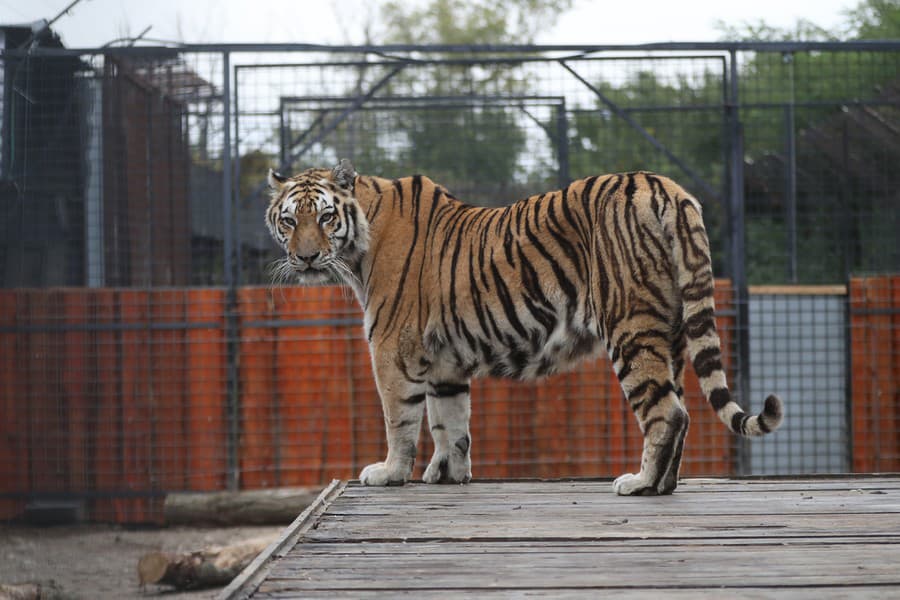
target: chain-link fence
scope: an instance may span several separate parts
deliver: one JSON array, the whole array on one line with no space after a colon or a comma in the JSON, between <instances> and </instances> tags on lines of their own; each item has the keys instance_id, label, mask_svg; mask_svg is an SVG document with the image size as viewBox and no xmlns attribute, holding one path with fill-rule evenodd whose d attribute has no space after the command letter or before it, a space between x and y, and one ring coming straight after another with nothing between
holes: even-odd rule
<instances>
[{"instance_id":1,"label":"chain-link fence","mask_svg":"<svg viewBox=\"0 0 900 600\"><path fill-rule=\"evenodd\" d=\"M693 415L684 470L686 475L900 470L900 174L900 43L669 44L637 47L409 47L203 46L66 50L51 35L27 45L30 31L4 27L0 68L0 462L0 517L15 517L45 501L70 503L96 519L143 522L160 519L160 501L168 491L234 489L320 483L354 474L384 454L383 423L357 307L340 288L269 287L268 265L279 255L263 225L265 171L271 166L287 173L349 157L361 172L389 178L423 172L472 204L502 205L588 175L645 168L672 176L702 200L713 247L720 321L731 384L742 404L756 408L768 392L781 393L788 409L785 430L748 446L727 433L689 380L687 401ZM473 469L476 477L612 476L637 467L642 439L605 358L571 373L528 385L489 379L473 387ZM430 456L425 432L420 457Z\"/></svg>"}]
</instances>

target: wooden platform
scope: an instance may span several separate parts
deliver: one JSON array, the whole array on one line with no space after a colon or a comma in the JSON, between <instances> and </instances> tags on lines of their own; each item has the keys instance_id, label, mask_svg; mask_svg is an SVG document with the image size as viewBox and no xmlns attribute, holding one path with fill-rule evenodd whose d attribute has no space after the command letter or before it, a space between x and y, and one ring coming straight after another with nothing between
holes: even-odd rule
<instances>
[{"instance_id":1,"label":"wooden platform","mask_svg":"<svg viewBox=\"0 0 900 600\"><path fill-rule=\"evenodd\" d=\"M631 598L900 598L900 476L793 479L684 480L672 497L622 498L613 494L609 480L476 482L463 486L408 485L404 487L366 488L357 483L333 482L304 514L219 597L223 598L522 598L591 598L611 596Z\"/></svg>"}]
</instances>

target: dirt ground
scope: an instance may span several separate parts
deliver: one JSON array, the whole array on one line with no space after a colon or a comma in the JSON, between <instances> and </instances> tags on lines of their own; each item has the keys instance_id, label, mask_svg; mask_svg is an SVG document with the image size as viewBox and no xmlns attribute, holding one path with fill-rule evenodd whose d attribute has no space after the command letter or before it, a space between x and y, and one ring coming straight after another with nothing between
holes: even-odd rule
<instances>
[{"instance_id":1,"label":"dirt ground","mask_svg":"<svg viewBox=\"0 0 900 600\"><path fill-rule=\"evenodd\" d=\"M149 551L188 552L214 545L224 545L263 535L278 534L284 526L217 528L194 528L182 527L133 529L104 525L90 525L39 527L0 524L0 584L55 581L67 598L88 599L134 599L163 598L167 600L203 600L214 598L221 589L212 589L175 593L168 587L148 586L143 590L139 588L136 567L140 557Z\"/></svg>"}]
</instances>

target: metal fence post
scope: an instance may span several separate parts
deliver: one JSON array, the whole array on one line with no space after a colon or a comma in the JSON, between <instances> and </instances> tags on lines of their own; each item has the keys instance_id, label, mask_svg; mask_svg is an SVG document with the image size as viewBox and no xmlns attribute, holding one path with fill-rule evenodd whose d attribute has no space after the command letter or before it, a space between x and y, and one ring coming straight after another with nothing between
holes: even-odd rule
<instances>
[{"instance_id":1,"label":"metal fence post","mask_svg":"<svg viewBox=\"0 0 900 600\"><path fill-rule=\"evenodd\" d=\"M238 359L237 355L238 347L236 249L233 203L231 148L231 114L230 53L226 51L222 53L223 63L222 69L223 81L222 87L223 105L222 196L224 249L223 268L226 291L225 310L225 333L227 350L226 403L227 438L226 443L226 483L229 490L239 489L240 479L237 450L239 433Z\"/></svg>"},{"instance_id":2,"label":"metal fence post","mask_svg":"<svg viewBox=\"0 0 900 600\"><path fill-rule=\"evenodd\" d=\"M750 384L749 361L750 356L749 337L749 298L745 260L745 229L743 131L740 116L739 87L739 74L736 49L732 48L730 52L730 97L727 110L729 114L730 160L729 227L729 254L731 277L735 295L736 319L736 366L733 386L738 403L747 410ZM751 468L749 444L745 440L739 438L736 469L739 474L749 473Z\"/></svg>"},{"instance_id":3,"label":"metal fence post","mask_svg":"<svg viewBox=\"0 0 900 600\"><path fill-rule=\"evenodd\" d=\"M565 100L557 108L556 122L557 128L557 144L558 174L558 184L561 189L568 185L570 181L569 148L568 119Z\"/></svg>"}]
</instances>

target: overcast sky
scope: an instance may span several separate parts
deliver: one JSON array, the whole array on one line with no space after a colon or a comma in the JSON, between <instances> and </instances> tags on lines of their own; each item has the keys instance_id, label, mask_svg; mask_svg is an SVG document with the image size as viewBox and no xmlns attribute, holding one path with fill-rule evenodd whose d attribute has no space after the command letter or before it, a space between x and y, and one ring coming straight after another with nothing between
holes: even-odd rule
<instances>
[{"instance_id":1,"label":"overcast sky","mask_svg":"<svg viewBox=\"0 0 900 600\"><path fill-rule=\"evenodd\" d=\"M149 38L195 43L238 42L284 42L333 44L362 43L363 38L359 30L372 3L366 0L83 0L54 25L67 47L97 47L114 39L136 35L150 25ZM857 5L856 0L758 0L746 1L712 0L630 0L626 2L575 0L573 8L559 18L555 26L539 37L538 42L549 44L630 44L673 41L715 41L723 39L718 22L735 26L762 21L777 27L792 27L800 17L830 30L843 21L842 12ZM43 18L51 19L72 0L0 0L0 23L27 23Z\"/></svg>"}]
</instances>

